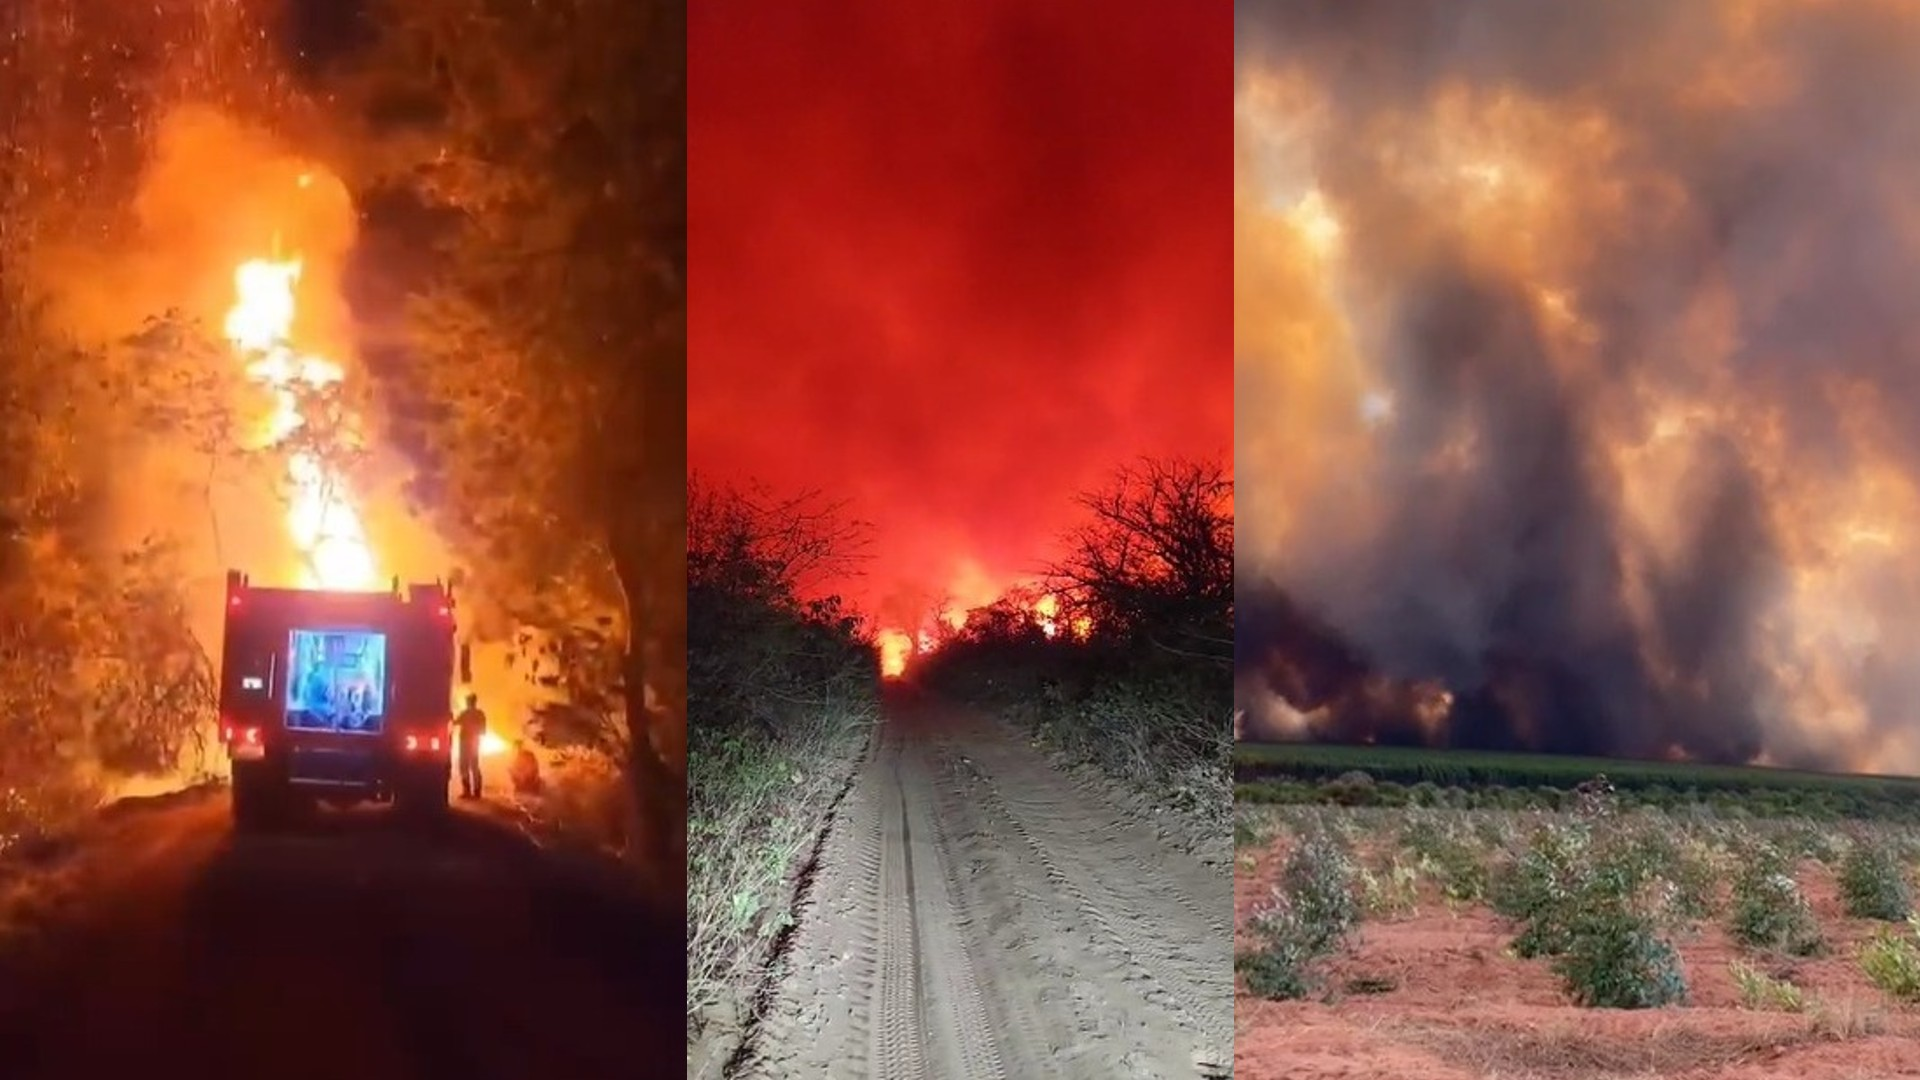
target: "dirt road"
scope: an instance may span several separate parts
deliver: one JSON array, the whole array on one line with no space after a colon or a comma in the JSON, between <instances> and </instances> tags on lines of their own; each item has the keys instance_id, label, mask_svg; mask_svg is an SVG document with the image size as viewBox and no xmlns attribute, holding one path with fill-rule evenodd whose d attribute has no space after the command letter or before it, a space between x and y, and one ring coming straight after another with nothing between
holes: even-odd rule
<instances>
[{"instance_id":1,"label":"dirt road","mask_svg":"<svg viewBox=\"0 0 1920 1080\"><path fill-rule=\"evenodd\" d=\"M1174 849L1144 820L1068 780L1018 737L988 719L920 702L890 714L877 748L835 818L768 1014L736 1075L757 1078L871 1078L875 1080L1021 1080L1228 1075L1232 1053L1231 870Z\"/></svg>"},{"instance_id":2,"label":"dirt road","mask_svg":"<svg viewBox=\"0 0 1920 1080\"><path fill-rule=\"evenodd\" d=\"M551 855L499 821L464 811L433 832L405 828L379 808L325 814L280 836L234 835L224 795L214 794L103 821L62 864L12 878L14 930L0 951L0 1074L11 1080L136 1076L175 1071L204 1078L479 1078L675 1076L685 981L681 927L663 925L605 869ZM26 931L17 929L23 910L43 912Z\"/></svg>"}]
</instances>

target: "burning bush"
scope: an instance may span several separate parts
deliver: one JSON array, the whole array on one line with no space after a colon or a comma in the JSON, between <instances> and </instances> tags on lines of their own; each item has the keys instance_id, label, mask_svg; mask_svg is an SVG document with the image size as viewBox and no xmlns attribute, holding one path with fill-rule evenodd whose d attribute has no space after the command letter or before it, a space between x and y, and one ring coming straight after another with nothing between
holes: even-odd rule
<instances>
[{"instance_id":1,"label":"burning bush","mask_svg":"<svg viewBox=\"0 0 1920 1080\"><path fill-rule=\"evenodd\" d=\"M162 404L113 350L82 348L61 338L41 316L43 308L26 281L0 277L0 613L0 793L0 849L21 836L55 829L96 803L102 785L125 776L174 773L191 736L210 720L214 688L209 660L191 631L176 552L162 539L151 536L128 548L114 539L115 456L149 429L143 421Z\"/></svg>"}]
</instances>

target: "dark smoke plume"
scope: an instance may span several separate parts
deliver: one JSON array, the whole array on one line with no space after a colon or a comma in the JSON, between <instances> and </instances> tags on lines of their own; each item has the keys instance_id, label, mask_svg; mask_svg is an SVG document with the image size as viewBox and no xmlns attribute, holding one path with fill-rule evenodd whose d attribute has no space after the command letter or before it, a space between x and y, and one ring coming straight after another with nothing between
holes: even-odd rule
<instances>
[{"instance_id":1,"label":"dark smoke plume","mask_svg":"<svg viewBox=\"0 0 1920 1080\"><path fill-rule=\"evenodd\" d=\"M1243 704L1264 734L1919 771L1920 590L1920 312L1920 63L1920 6L1760 0L1543 4L1527 0L1290 2L1236 6L1237 467L1242 478L1240 657Z\"/></svg>"}]
</instances>

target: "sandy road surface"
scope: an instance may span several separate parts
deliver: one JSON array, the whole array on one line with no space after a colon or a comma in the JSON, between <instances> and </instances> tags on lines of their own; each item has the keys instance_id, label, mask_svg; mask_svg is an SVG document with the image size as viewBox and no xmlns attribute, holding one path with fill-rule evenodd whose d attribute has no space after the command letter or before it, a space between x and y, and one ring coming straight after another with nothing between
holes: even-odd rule
<instances>
[{"instance_id":1,"label":"sandy road surface","mask_svg":"<svg viewBox=\"0 0 1920 1080\"><path fill-rule=\"evenodd\" d=\"M1000 725L955 710L918 702L890 714L878 746L836 818L769 1013L738 1076L761 1078L870 1078L874 1080L1042 1080L1046 1078L1170 1078L1226 1075L1232 1052L1231 872L1169 847L1151 827L1052 770L1041 755Z\"/></svg>"},{"instance_id":2,"label":"sandy road surface","mask_svg":"<svg viewBox=\"0 0 1920 1080\"><path fill-rule=\"evenodd\" d=\"M282 835L234 835L219 793L104 821L63 864L13 878L16 897L40 895L41 917L0 949L0 1074L11 1080L143 1076L174 1072L206 1078L478 1078L674 1076L685 980L681 927L663 925L610 871L549 855L500 822L463 811L434 831L404 827L379 808L324 814Z\"/></svg>"}]
</instances>

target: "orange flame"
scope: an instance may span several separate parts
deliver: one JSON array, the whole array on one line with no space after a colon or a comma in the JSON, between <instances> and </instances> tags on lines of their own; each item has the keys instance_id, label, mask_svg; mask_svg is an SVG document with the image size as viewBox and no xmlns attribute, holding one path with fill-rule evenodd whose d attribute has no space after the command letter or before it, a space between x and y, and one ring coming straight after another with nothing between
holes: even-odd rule
<instances>
[{"instance_id":1,"label":"orange flame","mask_svg":"<svg viewBox=\"0 0 1920 1080\"><path fill-rule=\"evenodd\" d=\"M1058 598L1050 593L1041 597L1031 608L1034 619L1044 635L1050 638L1056 637L1059 631L1058 614Z\"/></svg>"},{"instance_id":2,"label":"orange flame","mask_svg":"<svg viewBox=\"0 0 1920 1080\"><path fill-rule=\"evenodd\" d=\"M884 678L895 679L903 676L916 643L912 635L900 630L886 629L878 632L877 639L881 660L881 673Z\"/></svg>"},{"instance_id":3,"label":"orange flame","mask_svg":"<svg viewBox=\"0 0 1920 1080\"><path fill-rule=\"evenodd\" d=\"M329 358L297 352L291 343L296 306L295 288L302 272L301 260L254 259L241 264L235 272L236 301L225 320L224 332L252 378L272 391L276 409L264 421L266 446L281 443L307 422L300 412L300 392L336 384L345 377L342 368ZM346 479L318 455L300 450L289 457L288 478L293 494L286 521L291 540L304 557L303 584L307 587L353 589L375 587L379 575Z\"/></svg>"},{"instance_id":4,"label":"orange flame","mask_svg":"<svg viewBox=\"0 0 1920 1080\"><path fill-rule=\"evenodd\" d=\"M876 636L876 643L880 651L882 675L887 678L901 678L916 656L923 656L939 649L943 640L942 631L955 632L965 629L970 619L971 610L951 604L931 618L921 630L913 631L896 627L882 629ZM1082 615L1063 620L1060 613L1061 603L1057 595L1048 593L1035 600L1029 609L1029 617L1047 638L1057 638L1063 630L1073 639L1083 641L1091 635L1093 624L1091 618Z\"/></svg>"}]
</instances>

